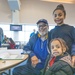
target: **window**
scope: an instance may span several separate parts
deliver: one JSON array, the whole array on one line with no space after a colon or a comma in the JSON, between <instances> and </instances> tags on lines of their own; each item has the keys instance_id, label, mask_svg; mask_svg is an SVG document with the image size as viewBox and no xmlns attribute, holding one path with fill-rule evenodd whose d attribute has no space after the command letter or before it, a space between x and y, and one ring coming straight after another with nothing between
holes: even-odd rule
<instances>
[{"instance_id":1,"label":"window","mask_svg":"<svg viewBox=\"0 0 75 75\"><path fill-rule=\"evenodd\" d=\"M37 25L35 24L25 24L27 25L23 24L22 27L22 31L16 31L18 32L14 31L10 31L10 24L0 24L0 26L3 30L4 34L5 35L10 38L10 37L15 41L23 41L28 42L28 41L30 37L30 35L33 31L33 29L35 29L37 33ZM53 28L56 26L53 25L49 26L49 30L53 29Z\"/></svg>"}]
</instances>

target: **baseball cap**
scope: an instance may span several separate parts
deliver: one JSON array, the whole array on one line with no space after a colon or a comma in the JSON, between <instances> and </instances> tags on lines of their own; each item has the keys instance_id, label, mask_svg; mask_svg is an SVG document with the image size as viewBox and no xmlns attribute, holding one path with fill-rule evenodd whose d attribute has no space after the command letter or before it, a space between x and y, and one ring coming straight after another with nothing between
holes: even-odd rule
<instances>
[{"instance_id":1,"label":"baseball cap","mask_svg":"<svg viewBox=\"0 0 75 75\"><path fill-rule=\"evenodd\" d=\"M45 19L42 19L38 20L37 24L41 23L42 22L48 25L48 21Z\"/></svg>"}]
</instances>

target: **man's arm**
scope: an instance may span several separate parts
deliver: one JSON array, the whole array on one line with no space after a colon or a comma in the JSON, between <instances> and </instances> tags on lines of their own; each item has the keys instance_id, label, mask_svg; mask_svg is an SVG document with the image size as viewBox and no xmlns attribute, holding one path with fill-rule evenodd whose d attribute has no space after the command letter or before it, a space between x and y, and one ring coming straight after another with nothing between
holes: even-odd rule
<instances>
[{"instance_id":1,"label":"man's arm","mask_svg":"<svg viewBox=\"0 0 75 75\"><path fill-rule=\"evenodd\" d=\"M37 40L37 34L36 34L30 38L28 43L24 46L23 50L29 54L30 54L31 57L35 55L34 50L34 46Z\"/></svg>"}]
</instances>

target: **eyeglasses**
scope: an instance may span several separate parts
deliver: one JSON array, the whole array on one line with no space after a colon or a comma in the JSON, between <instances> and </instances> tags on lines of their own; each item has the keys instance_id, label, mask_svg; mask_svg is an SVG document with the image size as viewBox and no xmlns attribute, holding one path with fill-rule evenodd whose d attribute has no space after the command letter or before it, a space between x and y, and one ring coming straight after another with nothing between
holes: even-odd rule
<instances>
[{"instance_id":1,"label":"eyeglasses","mask_svg":"<svg viewBox=\"0 0 75 75\"><path fill-rule=\"evenodd\" d=\"M41 28L42 26L42 28L49 25L45 24L41 24L43 25L38 25L38 28Z\"/></svg>"}]
</instances>

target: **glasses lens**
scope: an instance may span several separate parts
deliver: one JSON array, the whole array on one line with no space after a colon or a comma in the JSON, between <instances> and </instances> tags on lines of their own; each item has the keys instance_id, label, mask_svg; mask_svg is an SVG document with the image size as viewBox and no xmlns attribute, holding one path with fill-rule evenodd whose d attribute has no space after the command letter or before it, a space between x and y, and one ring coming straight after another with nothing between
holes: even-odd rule
<instances>
[{"instance_id":1,"label":"glasses lens","mask_svg":"<svg viewBox=\"0 0 75 75\"><path fill-rule=\"evenodd\" d=\"M38 28L48 26L45 24L41 25L38 25Z\"/></svg>"}]
</instances>

